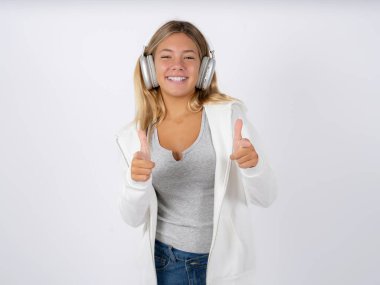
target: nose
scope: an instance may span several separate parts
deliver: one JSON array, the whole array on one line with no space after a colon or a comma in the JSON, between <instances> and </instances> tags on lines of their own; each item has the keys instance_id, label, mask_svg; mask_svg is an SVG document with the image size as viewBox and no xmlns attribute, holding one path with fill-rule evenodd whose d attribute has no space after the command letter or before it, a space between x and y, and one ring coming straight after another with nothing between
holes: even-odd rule
<instances>
[{"instance_id":1,"label":"nose","mask_svg":"<svg viewBox=\"0 0 380 285\"><path fill-rule=\"evenodd\" d=\"M171 67L172 70L184 70L184 66L181 58L176 58L175 60L174 58L173 65Z\"/></svg>"}]
</instances>

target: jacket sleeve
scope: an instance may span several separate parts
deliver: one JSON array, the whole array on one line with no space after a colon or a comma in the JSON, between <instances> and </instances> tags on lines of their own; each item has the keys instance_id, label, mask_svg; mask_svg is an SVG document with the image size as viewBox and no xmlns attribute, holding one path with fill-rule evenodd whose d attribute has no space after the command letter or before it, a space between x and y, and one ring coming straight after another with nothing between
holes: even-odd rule
<instances>
[{"instance_id":1,"label":"jacket sleeve","mask_svg":"<svg viewBox=\"0 0 380 285\"><path fill-rule=\"evenodd\" d=\"M152 196L156 193L154 193L154 189L152 185L152 174L149 179L150 180L140 182L134 181L131 177L130 161L129 163L118 138L116 140L122 155L122 165L123 185L123 189L121 195L119 199L118 204L123 220L129 225L133 227L137 227L143 224L148 218L149 212L148 210Z\"/></svg>"},{"instance_id":2,"label":"jacket sleeve","mask_svg":"<svg viewBox=\"0 0 380 285\"><path fill-rule=\"evenodd\" d=\"M256 166L251 168L239 168L237 161L233 161L240 172L247 202L262 207L268 207L275 201L278 192L276 179L273 171L267 159L265 154L257 132L250 121L247 118L245 110L237 104L233 104L232 111L232 130L234 130L235 121L239 118L243 119L242 138L248 138L254 147L258 155L258 162Z\"/></svg>"}]
</instances>

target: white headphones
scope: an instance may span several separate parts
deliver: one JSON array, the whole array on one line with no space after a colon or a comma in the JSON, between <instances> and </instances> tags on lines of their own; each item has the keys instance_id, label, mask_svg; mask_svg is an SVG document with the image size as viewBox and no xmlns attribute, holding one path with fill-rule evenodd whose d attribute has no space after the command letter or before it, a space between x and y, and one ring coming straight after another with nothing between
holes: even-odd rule
<instances>
[{"instance_id":1,"label":"white headphones","mask_svg":"<svg viewBox=\"0 0 380 285\"><path fill-rule=\"evenodd\" d=\"M199 72L199 76L196 84L196 88L200 89L205 90L210 86L215 69L215 64L216 64L214 56L214 50L210 51L211 57L205 56L202 59L202 60ZM145 46L144 50L140 58L140 66L142 75L145 85L148 90L155 88L159 86L157 79L152 55L144 56Z\"/></svg>"}]
</instances>

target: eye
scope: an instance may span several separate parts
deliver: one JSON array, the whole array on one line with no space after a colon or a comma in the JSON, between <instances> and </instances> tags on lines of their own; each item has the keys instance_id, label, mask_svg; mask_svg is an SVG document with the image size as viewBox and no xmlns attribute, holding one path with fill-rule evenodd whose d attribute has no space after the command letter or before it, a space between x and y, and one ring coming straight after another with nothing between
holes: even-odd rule
<instances>
[{"instance_id":1,"label":"eye","mask_svg":"<svg viewBox=\"0 0 380 285\"><path fill-rule=\"evenodd\" d=\"M191 59L191 60L195 59L195 58L191 56L188 56L184 58L187 59Z\"/></svg>"},{"instance_id":2,"label":"eye","mask_svg":"<svg viewBox=\"0 0 380 285\"><path fill-rule=\"evenodd\" d=\"M161 58L170 58L170 56L161 56Z\"/></svg>"}]
</instances>

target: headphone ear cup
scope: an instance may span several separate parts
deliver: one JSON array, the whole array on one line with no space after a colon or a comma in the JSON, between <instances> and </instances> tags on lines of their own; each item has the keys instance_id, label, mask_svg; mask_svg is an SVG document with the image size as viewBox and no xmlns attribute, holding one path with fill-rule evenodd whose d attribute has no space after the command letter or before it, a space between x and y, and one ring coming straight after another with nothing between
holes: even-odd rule
<instances>
[{"instance_id":1,"label":"headphone ear cup","mask_svg":"<svg viewBox=\"0 0 380 285\"><path fill-rule=\"evenodd\" d=\"M156 75L155 68L154 64L153 57L152 55L148 55L147 57L148 69L150 74L151 84L152 82L152 87L155 88L159 86Z\"/></svg>"},{"instance_id":2,"label":"headphone ear cup","mask_svg":"<svg viewBox=\"0 0 380 285\"><path fill-rule=\"evenodd\" d=\"M208 57L204 56L206 57L203 57L200 69L199 74L198 80L196 84L196 87L200 89L205 90L210 86L215 69L215 59Z\"/></svg>"},{"instance_id":3,"label":"headphone ear cup","mask_svg":"<svg viewBox=\"0 0 380 285\"><path fill-rule=\"evenodd\" d=\"M203 81L202 90L205 90L209 88L210 84L211 84L215 69L215 65L216 63L215 59L211 58L209 58L204 75Z\"/></svg>"},{"instance_id":4,"label":"headphone ear cup","mask_svg":"<svg viewBox=\"0 0 380 285\"><path fill-rule=\"evenodd\" d=\"M208 57L203 57L202 59L201 66L200 66L198 79L196 84L196 88L201 89L202 84L204 77L205 72L208 61Z\"/></svg>"},{"instance_id":5,"label":"headphone ear cup","mask_svg":"<svg viewBox=\"0 0 380 285\"><path fill-rule=\"evenodd\" d=\"M146 58L144 55L140 55L140 66L141 72L145 86L148 90L159 86L156 76L153 59L152 55L148 55Z\"/></svg>"},{"instance_id":6,"label":"headphone ear cup","mask_svg":"<svg viewBox=\"0 0 380 285\"><path fill-rule=\"evenodd\" d=\"M144 83L146 88L149 90L152 88L152 83L150 77L150 73L146 57L143 55L141 55L140 58L140 68Z\"/></svg>"}]
</instances>

